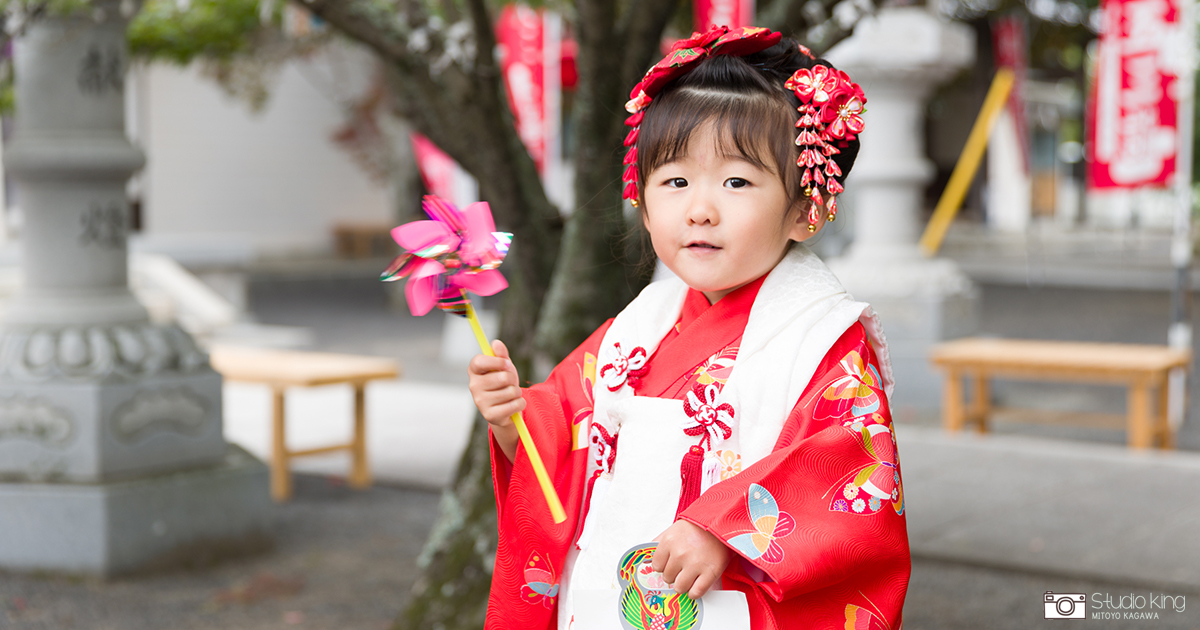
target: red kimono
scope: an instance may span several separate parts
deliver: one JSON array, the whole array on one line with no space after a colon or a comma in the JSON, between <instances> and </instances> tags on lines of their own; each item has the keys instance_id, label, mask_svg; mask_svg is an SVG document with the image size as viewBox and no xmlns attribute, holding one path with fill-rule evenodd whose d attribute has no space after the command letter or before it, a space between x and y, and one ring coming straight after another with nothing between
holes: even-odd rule
<instances>
[{"instance_id":1,"label":"red kimono","mask_svg":"<svg viewBox=\"0 0 1200 630\"><path fill-rule=\"evenodd\" d=\"M743 469L737 454L719 450L719 480L678 514L724 541L736 554L723 575L721 588L741 590L746 595L753 630L773 628L899 628L910 568L899 468L879 363L864 325L855 322L831 346L787 418L770 454ZM498 512L499 542L485 628L546 629L558 627L559 588L565 560L580 533L588 491L588 433L600 346L612 319L558 365L546 381L525 390L526 421L569 517L566 522L554 525L522 447L511 465L493 441L492 461ZM677 324L631 376L635 395L682 399L713 384L719 389L734 365L750 311L764 279L757 280L710 306L703 294L689 289Z\"/></svg>"}]
</instances>

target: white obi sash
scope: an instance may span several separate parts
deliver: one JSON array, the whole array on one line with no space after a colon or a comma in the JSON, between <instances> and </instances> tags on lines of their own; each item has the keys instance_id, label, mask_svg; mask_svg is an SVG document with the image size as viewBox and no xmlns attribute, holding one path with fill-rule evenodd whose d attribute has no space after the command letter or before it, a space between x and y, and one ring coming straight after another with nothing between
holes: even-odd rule
<instances>
[{"instance_id":1,"label":"white obi sash","mask_svg":"<svg viewBox=\"0 0 1200 630\"><path fill-rule=\"evenodd\" d=\"M699 438L685 434L682 427L689 419L681 400L635 396L628 382L629 372L646 362L678 319L688 288L681 280L674 278L651 284L617 316L605 335L598 353L587 479L601 472L585 510L584 526L563 570L560 594L560 629L572 616L573 590L617 589L617 565L623 553L635 545L651 541L673 523L681 489L680 466L684 456ZM829 348L855 321L864 323L879 360L885 392L890 396L894 380L880 323L867 304L853 301L823 262L804 245L795 243L781 262L767 276L752 307L733 368L713 407L728 404L733 408L732 434L722 441L714 440L713 449L739 454L742 470L771 453L784 423ZM616 438L616 459L611 458L607 438ZM714 481L710 476L700 488L705 491Z\"/></svg>"}]
</instances>

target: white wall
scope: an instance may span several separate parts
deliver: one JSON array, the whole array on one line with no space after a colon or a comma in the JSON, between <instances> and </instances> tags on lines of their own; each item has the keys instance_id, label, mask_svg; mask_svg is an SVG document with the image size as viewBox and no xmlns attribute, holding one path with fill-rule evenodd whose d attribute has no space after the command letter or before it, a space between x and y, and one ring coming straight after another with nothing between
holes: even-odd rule
<instances>
[{"instance_id":1,"label":"white wall","mask_svg":"<svg viewBox=\"0 0 1200 630\"><path fill-rule=\"evenodd\" d=\"M336 222L388 222L391 218L388 186L370 180L330 138L342 119L339 103L361 94L374 68L371 58L359 51L339 48L288 65L277 79L265 109L251 113L249 106L226 95L214 81L201 75L196 66L186 68L158 63L137 69L130 84L133 99L130 134L146 152L148 161L139 183L143 193L143 225L146 237L178 241L180 237L217 242L230 239L247 241L258 256L304 255L327 252L332 248L331 227Z\"/></svg>"}]
</instances>

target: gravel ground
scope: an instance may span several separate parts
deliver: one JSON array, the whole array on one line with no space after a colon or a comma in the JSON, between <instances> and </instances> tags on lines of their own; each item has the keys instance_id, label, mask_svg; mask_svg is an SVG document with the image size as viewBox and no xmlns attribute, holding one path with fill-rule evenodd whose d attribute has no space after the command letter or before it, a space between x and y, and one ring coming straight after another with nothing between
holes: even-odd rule
<instances>
[{"instance_id":1,"label":"gravel ground","mask_svg":"<svg viewBox=\"0 0 1200 630\"><path fill-rule=\"evenodd\" d=\"M227 561L206 569L156 573L106 581L0 573L0 628L19 630L271 630L297 628L385 630L403 606L417 573L416 560L437 515L438 493L375 485L366 491L349 490L340 479L297 475L295 500L278 507L274 550L257 556Z\"/></svg>"},{"instance_id":2,"label":"gravel ground","mask_svg":"<svg viewBox=\"0 0 1200 630\"><path fill-rule=\"evenodd\" d=\"M1200 593L1169 593L1185 609L1178 613L1168 602L1165 608L1150 608L1149 594L1162 595L1161 591L1139 585L1100 582L935 561L916 558L904 609L904 627L908 629L945 630L1025 630L1031 628L1062 628L1063 619L1046 619L1043 596L1048 591L1058 594L1081 593L1087 596L1084 625L1077 627L1114 629L1143 628L1150 630L1200 630ZM1157 619L1124 619L1124 611L1117 611L1118 619L1094 619L1091 615L1099 610L1093 603L1107 599L1115 605L1121 605L1121 596L1143 596L1141 612L1157 612Z\"/></svg>"}]
</instances>

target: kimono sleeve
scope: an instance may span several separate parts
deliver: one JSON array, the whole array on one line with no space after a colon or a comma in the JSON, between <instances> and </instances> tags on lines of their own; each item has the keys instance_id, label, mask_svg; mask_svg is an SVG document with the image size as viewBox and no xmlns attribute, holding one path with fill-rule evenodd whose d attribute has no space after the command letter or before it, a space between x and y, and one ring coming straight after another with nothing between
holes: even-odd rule
<instances>
[{"instance_id":1,"label":"kimono sleeve","mask_svg":"<svg viewBox=\"0 0 1200 630\"><path fill-rule=\"evenodd\" d=\"M527 406L522 415L543 459L550 453L567 453L586 446L586 432L592 409L592 385L595 380L595 358L605 333L612 322L611 317L577 348L555 367L545 381L522 389ZM493 437L490 441L498 508L503 511L514 466L523 462L528 465L524 445L519 442L513 463L509 461Z\"/></svg>"},{"instance_id":2,"label":"kimono sleeve","mask_svg":"<svg viewBox=\"0 0 1200 630\"><path fill-rule=\"evenodd\" d=\"M526 425L567 516L563 523L554 523L524 445L519 442L513 462L509 462L494 438L490 438L493 482L496 496L498 537L485 629L538 629L554 627L562 568L575 531L582 502L583 477L586 466L586 430L591 411L591 384L589 380L589 356L593 382L595 353L607 328L606 324L556 367L545 382L523 390L527 404L523 414Z\"/></svg>"},{"instance_id":3,"label":"kimono sleeve","mask_svg":"<svg viewBox=\"0 0 1200 630\"><path fill-rule=\"evenodd\" d=\"M715 485L680 515L719 538L744 560L731 562L725 580L740 581L777 618L802 610L805 620L823 619L839 627L854 615L870 616L892 627L897 627L910 571L910 563L900 471L890 414L876 359L864 329L856 324L834 344L793 411L774 452L732 478Z\"/></svg>"}]
</instances>

